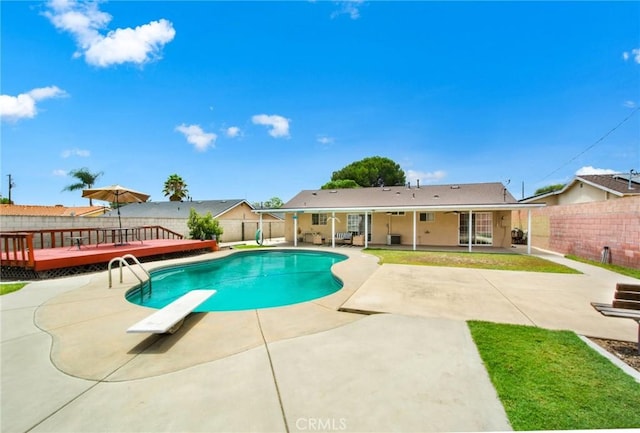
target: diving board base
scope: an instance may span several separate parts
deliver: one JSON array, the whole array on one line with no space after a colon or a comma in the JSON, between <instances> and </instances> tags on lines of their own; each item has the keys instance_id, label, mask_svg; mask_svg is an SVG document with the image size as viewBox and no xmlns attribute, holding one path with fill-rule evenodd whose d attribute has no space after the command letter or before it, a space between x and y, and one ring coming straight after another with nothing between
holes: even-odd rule
<instances>
[{"instance_id":1,"label":"diving board base","mask_svg":"<svg viewBox=\"0 0 640 433\"><path fill-rule=\"evenodd\" d=\"M216 293L216 290L192 290L176 300L142 320L127 329L127 333L152 333L156 334L173 333L179 328L188 314L209 298Z\"/></svg>"}]
</instances>

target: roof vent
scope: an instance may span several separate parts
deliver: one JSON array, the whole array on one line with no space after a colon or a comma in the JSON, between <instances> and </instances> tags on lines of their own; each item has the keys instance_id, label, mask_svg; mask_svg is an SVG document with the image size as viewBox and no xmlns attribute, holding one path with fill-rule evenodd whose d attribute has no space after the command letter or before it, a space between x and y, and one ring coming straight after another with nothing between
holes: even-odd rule
<instances>
[{"instance_id":1,"label":"roof vent","mask_svg":"<svg viewBox=\"0 0 640 433\"><path fill-rule=\"evenodd\" d=\"M317 192L312 192L312 195L316 196L317 194Z\"/></svg>"},{"instance_id":2,"label":"roof vent","mask_svg":"<svg viewBox=\"0 0 640 433\"><path fill-rule=\"evenodd\" d=\"M438 199L441 197L437 194L436 193L433 197L433 199Z\"/></svg>"},{"instance_id":3,"label":"roof vent","mask_svg":"<svg viewBox=\"0 0 640 433\"><path fill-rule=\"evenodd\" d=\"M460 186L458 185L451 185L451 187L449 188L454 189L460 189Z\"/></svg>"},{"instance_id":4,"label":"roof vent","mask_svg":"<svg viewBox=\"0 0 640 433\"><path fill-rule=\"evenodd\" d=\"M383 186L382 191L390 191L390 188L384 187Z\"/></svg>"},{"instance_id":5,"label":"roof vent","mask_svg":"<svg viewBox=\"0 0 640 433\"><path fill-rule=\"evenodd\" d=\"M335 190L331 190L328 192L332 193L336 193L339 191Z\"/></svg>"}]
</instances>

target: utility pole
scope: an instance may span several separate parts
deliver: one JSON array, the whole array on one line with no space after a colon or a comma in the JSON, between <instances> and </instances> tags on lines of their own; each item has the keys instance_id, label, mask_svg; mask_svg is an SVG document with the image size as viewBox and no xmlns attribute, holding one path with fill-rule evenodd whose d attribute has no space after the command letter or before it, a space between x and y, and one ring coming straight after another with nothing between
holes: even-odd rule
<instances>
[{"instance_id":1,"label":"utility pole","mask_svg":"<svg viewBox=\"0 0 640 433\"><path fill-rule=\"evenodd\" d=\"M12 192L12 188L15 187L15 183L12 180L12 175L10 174L8 174L8 196L9 204L13 204L11 193Z\"/></svg>"}]
</instances>

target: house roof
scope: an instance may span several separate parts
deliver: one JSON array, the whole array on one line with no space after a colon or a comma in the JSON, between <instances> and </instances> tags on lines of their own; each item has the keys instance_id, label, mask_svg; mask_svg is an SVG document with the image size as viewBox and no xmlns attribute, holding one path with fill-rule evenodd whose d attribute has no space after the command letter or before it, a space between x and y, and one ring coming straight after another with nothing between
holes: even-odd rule
<instances>
[{"instance_id":1,"label":"house roof","mask_svg":"<svg viewBox=\"0 0 640 433\"><path fill-rule=\"evenodd\" d=\"M244 199L228 199L226 200L213 200L191 201L180 202L180 201L147 202L141 203L131 203L120 207L120 215L123 217L138 217L143 218L147 217L162 218L188 218L192 207L197 213L202 214L209 212L216 218L243 203L245 203L252 208L250 204ZM118 217L117 210L113 209L104 215L106 216Z\"/></svg>"},{"instance_id":2,"label":"house roof","mask_svg":"<svg viewBox=\"0 0 640 433\"><path fill-rule=\"evenodd\" d=\"M620 197L631 195L636 195L640 194L640 178L637 174L633 176L628 173L620 173L616 174L581 175L574 177L574 179L559 190L526 198L519 202L525 203L556 195L562 194L576 184L582 182Z\"/></svg>"},{"instance_id":3,"label":"house roof","mask_svg":"<svg viewBox=\"0 0 640 433\"><path fill-rule=\"evenodd\" d=\"M280 211L290 211L302 212L306 211L349 210L373 210L386 211L420 209L430 210L499 209L518 207L518 203L501 182L490 183L433 185L414 187L398 186L327 190L305 190L300 192L283 206Z\"/></svg>"},{"instance_id":4,"label":"house roof","mask_svg":"<svg viewBox=\"0 0 640 433\"><path fill-rule=\"evenodd\" d=\"M72 207L68 207L60 205L51 206L35 205L0 204L0 215L13 216L89 216L102 215L105 210L105 206L94 206Z\"/></svg>"}]
</instances>

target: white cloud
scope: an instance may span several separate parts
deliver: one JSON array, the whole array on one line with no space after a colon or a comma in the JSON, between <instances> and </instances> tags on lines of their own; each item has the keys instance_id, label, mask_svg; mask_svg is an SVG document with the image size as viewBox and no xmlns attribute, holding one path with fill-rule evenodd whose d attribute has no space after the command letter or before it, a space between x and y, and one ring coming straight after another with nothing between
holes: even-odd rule
<instances>
[{"instance_id":1,"label":"white cloud","mask_svg":"<svg viewBox=\"0 0 640 433\"><path fill-rule=\"evenodd\" d=\"M184 134L188 142L194 145L197 151L205 151L209 147L214 147L217 136L215 133L205 133L199 125L187 125L183 124L176 127L176 131L178 131Z\"/></svg>"},{"instance_id":2,"label":"white cloud","mask_svg":"<svg viewBox=\"0 0 640 433\"><path fill-rule=\"evenodd\" d=\"M289 137L289 125L290 119L288 119L278 115L272 115L261 114L252 116L252 122L255 124L264 125L270 127L268 134L275 138L284 137Z\"/></svg>"},{"instance_id":3,"label":"white cloud","mask_svg":"<svg viewBox=\"0 0 640 433\"><path fill-rule=\"evenodd\" d=\"M37 112L36 102L52 98L67 96L66 92L56 86L48 86L50 87L37 88L17 96L5 95L0 95L0 115L3 120L12 121L16 121L23 118L34 118Z\"/></svg>"},{"instance_id":4,"label":"white cloud","mask_svg":"<svg viewBox=\"0 0 640 433\"><path fill-rule=\"evenodd\" d=\"M126 63L143 64L160 57L160 51L165 44L173 40L175 33L172 23L164 19L152 22L132 28L117 29L104 35L100 33L112 19L111 15L100 11L97 2L78 2L74 0L53 0L48 3L49 10L44 14L56 28L71 33L76 40L79 50L73 56L78 57L84 55L86 62L94 66L107 67L112 65Z\"/></svg>"},{"instance_id":5,"label":"white cloud","mask_svg":"<svg viewBox=\"0 0 640 433\"><path fill-rule=\"evenodd\" d=\"M231 138L235 138L241 135L241 131L239 127L233 126L232 127L226 128L225 132L226 136Z\"/></svg>"},{"instance_id":6,"label":"white cloud","mask_svg":"<svg viewBox=\"0 0 640 433\"><path fill-rule=\"evenodd\" d=\"M635 108L637 106L636 102L629 100L628 100L623 103L623 104L624 107L629 108Z\"/></svg>"},{"instance_id":7,"label":"white cloud","mask_svg":"<svg viewBox=\"0 0 640 433\"><path fill-rule=\"evenodd\" d=\"M52 172L52 174L55 176L59 177L63 177L67 176L68 171L61 169L57 169Z\"/></svg>"},{"instance_id":8,"label":"white cloud","mask_svg":"<svg viewBox=\"0 0 640 433\"><path fill-rule=\"evenodd\" d=\"M360 18L360 8L364 2L364 0L348 0L344 1L339 1L333 2L338 5L339 9L331 14L331 18L335 18L341 15L349 15L350 18L354 20Z\"/></svg>"},{"instance_id":9,"label":"white cloud","mask_svg":"<svg viewBox=\"0 0 640 433\"><path fill-rule=\"evenodd\" d=\"M87 157L91 156L90 155L90 150L86 150L78 149L75 148L73 149L64 150L61 155L64 158L68 158L72 156Z\"/></svg>"},{"instance_id":10,"label":"white cloud","mask_svg":"<svg viewBox=\"0 0 640 433\"><path fill-rule=\"evenodd\" d=\"M640 48L636 48L627 53L627 51L623 52L622 56L625 61L627 61L631 58L632 58L634 62L640 64Z\"/></svg>"},{"instance_id":11,"label":"white cloud","mask_svg":"<svg viewBox=\"0 0 640 433\"><path fill-rule=\"evenodd\" d=\"M418 179L422 183L429 183L438 181L446 177L446 172L442 170L438 170L434 172L424 172L413 170L406 170L406 177L407 181L413 184L417 184Z\"/></svg>"},{"instance_id":12,"label":"white cloud","mask_svg":"<svg viewBox=\"0 0 640 433\"><path fill-rule=\"evenodd\" d=\"M614 174L619 173L619 171L610 169L607 169L595 168L591 166L586 166L577 170L575 174L577 176L583 175L606 174Z\"/></svg>"},{"instance_id":13,"label":"white cloud","mask_svg":"<svg viewBox=\"0 0 640 433\"><path fill-rule=\"evenodd\" d=\"M331 137L322 135L317 137L317 142L321 144L326 145L333 144L335 140L333 137Z\"/></svg>"}]
</instances>

